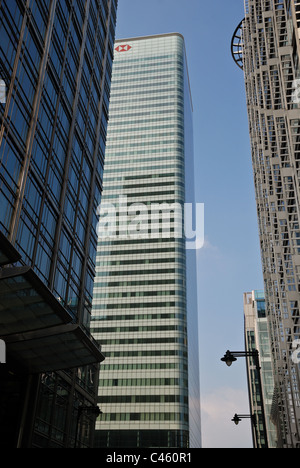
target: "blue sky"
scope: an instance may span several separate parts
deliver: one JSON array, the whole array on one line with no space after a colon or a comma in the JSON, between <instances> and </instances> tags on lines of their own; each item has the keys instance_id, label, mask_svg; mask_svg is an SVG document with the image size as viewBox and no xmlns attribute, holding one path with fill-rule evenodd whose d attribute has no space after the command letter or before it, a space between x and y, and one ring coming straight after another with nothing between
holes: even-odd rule
<instances>
[{"instance_id":1,"label":"blue sky","mask_svg":"<svg viewBox=\"0 0 300 468\"><path fill-rule=\"evenodd\" d=\"M181 33L185 39L194 111L194 138L196 201L205 204L205 245L198 253L198 276L201 392L203 448L252 448L249 420L244 421L237 427L230 421L235 412L247 414L249 410L245 364L241 359L232 368L227 368L220 360L227 349L244 350L243 323L243 293L255 289L263 289L257 222L243 73L233 62L230 51L230 43L233 32L244 16L244 0L238 0L129 0L119 0L116 39L175 32Z\"/></svg>"}]
</instances>

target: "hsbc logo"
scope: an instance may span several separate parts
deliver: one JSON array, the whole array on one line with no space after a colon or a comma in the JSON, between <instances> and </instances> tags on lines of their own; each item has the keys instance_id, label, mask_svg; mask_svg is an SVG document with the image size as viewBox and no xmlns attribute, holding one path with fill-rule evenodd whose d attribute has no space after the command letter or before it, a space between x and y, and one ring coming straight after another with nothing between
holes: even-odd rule
<instances>
[{"instance_id":1,"label":"hsbc logo","mask_svg":"<svg viewBox=\"0 0 300 468\"><path fill-rule=\"evenodd\" d=\"M114 49L118 52L126 52L130 50L131 49L133 48L129 45L127 44L125 45L120 45Z\"/></svg>"}]
</instances>

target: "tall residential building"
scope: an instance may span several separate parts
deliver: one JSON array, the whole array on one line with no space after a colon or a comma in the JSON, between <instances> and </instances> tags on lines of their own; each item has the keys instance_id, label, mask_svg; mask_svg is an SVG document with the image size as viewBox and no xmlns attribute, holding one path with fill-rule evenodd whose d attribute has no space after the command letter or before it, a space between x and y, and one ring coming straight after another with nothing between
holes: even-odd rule
<instances>
[{"instance_id":1,"label":"tall residential building","mask_svg":"<svg viewBox=\"0 0 300 468\"><path fill-rule=\"evenodd\" d=\"M257 208L267 316L270 329L271 345L275 384L272 417L277 426L278 434L278 446L286 448L300 448L300 376L298 359L295 359L295 348L300 337L299 319L300 294L300 204L300 98L299 94L300 64L300 0L246 0L245 5L245 17L235 32L232 44L232 51L236 62L244 72Z\"/></svg>"},{"instance_id":2,"label":"tall residential building","mask_svg":"<svg viewBox=\"0 0 300 468\"><path fill-rule=\"evenodd\" d=\"M95 409L98 365L104 358L100 348L89 332L97 240L97 207L101 197L105 139L108 117L108 105L113 55L117 0L1 0L0 5L0 279L0 337L6 348L6 364L1 364L0 411L0 445L7 447L68 448L90 446L95 417L90 410Z\"/></svg>"},{"instance_id":3,"label":"tall residential building","mask_svg":"<svg viewBox=\"0 0 300 468\"><path fill-rule=\"evenodd\" d=\"M245 350L249 352L257 350L259 354L260 372L261 376L262 388L259 388L259 380L258 371L252 357L247 357L247 369L250 407L251 415L253 416L252 427L254 443L256 448L276 448L277 444L276 429L271 419L271 414L274 390L274 382L271 353L271 343L269 329L267 321L264 292L256 290L244 294L244 312L245 334ZM265 417L265 427L263 419Z\"/></svg>"},{"instance_id":4,"label":"tall residential building","mask_svg":"<svg viewBox=\"0 0 300 468\"><path fill-rule=\"evenodd\" d=\"M104 189L102 201L103 221L116 220L117 228L102 226L97 254L97 269L93 301L92 330L95 337L101 341L106 359L101 371L99 386L99 404L103 413L96 424L96 445L102 447L201 447L200 420L198 325L195 250L187 249L184 235L180 236L183 219L179 212L185 203L193 203L194 191L192 105L187 69L184 40L180 34L175 33L116 41L104 178ZM163 203L170 216L156 215L154 211L163 209Z\"/></svg>"}]
</instances>

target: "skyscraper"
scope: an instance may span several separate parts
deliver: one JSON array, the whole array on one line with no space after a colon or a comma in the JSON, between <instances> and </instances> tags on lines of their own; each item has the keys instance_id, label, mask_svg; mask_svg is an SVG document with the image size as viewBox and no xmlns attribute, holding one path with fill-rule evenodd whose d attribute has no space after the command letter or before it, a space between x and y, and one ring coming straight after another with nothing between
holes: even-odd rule
<instances>
[{"instance_id":1,"label":"skyscraper","mask_svg":"<svg viewBox=\"0 0 300 468\"><path fill-rule=\"evenodd\" d=\"M116 41L113 73L102 204L103 223L98 248L92 316L92 332L102 345L106 360L101 369L99 388L99 404L103 412L96 425L96 444L100 447L177 447L200 446L199 360L195 250L187 249L184 235L180 236L183 222L180 211L186 202L193 204L194 191L192 115L192 104L188 78L184 40L180 34L167 34Z\"/></svg>"},{"instance_id":2,"label":"skyscraper","mask_svg":"<svg viewBox=\"0 0 300 468\"><path fill-rule=\"evenodd\" d=\"M279 446L286 448L300 448L300 384L299 361L296 355L300 334L299 324L300 286L300 211L299 207L300 147L300 104L299 89L300 67L300 16L298 0L246 0L245 5L245 17L236 30L232 42L232 51L236 62L244 71L257 208L267 316L270 329L272 355L275 383L272 417L277 426Z\"/></svg>"},{"instance_id":3,"label":"skyscraper","mask_svg":"<svg viewBox=\"0 0 300 468\"><path fill-rule=\"evenodd\" d=\"M262 384L262 389L259 388L257 370L252 357L247 357L247 367L250 407L252 417L252 427L254 442L256 448L277 448L277 440L275 427L271 420L271 415L274 391L274 381L271 357L271 343L265 308L265 301L264 292L257 290L244 294L245 347L246 352L257 350L259 354L260 371ZM262 405L264 406L262 412Z\"/></svg>"},{"instance_id":4,"label":"skyscraper","mask_svg":"<svg viewBox=\"0 0 300 468\"><path fill-rule=\"evenodd\" d=\"M117 0L51 0L44 2L32 0L2 0L0 4L0 263L0 337L6 345L7 362L1 366L0 412L1 416L0 443L6 447L74 447L75 441L78 447L89 445L93 419L88 409L95 406L95 386L98 364L104 358L100 348L90 334L89 329L97 240L97 207L101 197L104 156L116 16Z\"/></svg>"}]
</instances>

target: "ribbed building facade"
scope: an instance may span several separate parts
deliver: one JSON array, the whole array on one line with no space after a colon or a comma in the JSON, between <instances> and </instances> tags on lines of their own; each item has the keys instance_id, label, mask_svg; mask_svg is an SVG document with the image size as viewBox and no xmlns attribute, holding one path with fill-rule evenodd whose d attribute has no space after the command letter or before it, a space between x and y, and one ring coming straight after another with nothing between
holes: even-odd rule
<instances>
[{"instance_id":1,"label":"ribbed building facade","mask_svg":"<svg viewBox=\"0 0 300 468\"><path fill-rule=\"evenodd\" d=\"M270 330L275 386L271 417L277 427L279 448L300 448L300 377L298 360L293 358L300 335L299 321L300 287L300 116L299 80L300 76L300 4L298 0L246 0L245 5L245 18L235 32L232 44L232 51L236 62L244 71L257 208L267 315Z\"/></svg>"},{"instance_id":2,"label":"ribbed building facade","mask_svg":"<svg viewBox=\"0 0 300 468\"><path fill-rule=\"evenodd\" d=\"M183 208L185 201L193 201L193 167L192 105L189 86L183 37L177 33L116 41L113 73L102 204L116 206L117 231L113 235L100 236L97 257L97 271L93 298L92 327L94 336L102 345L106 359L101 368L99 387L99 404L103 413L98 419L96 429L96 444L100 447L195 447L201 446L200 419L198 332L195 252L186 250L184 236L178 237L174 234L181 226L173 212L169 213L170 224L151 223L152 206L164 204L171 207L175 202ZM187 279L187 267L190 275Z\"/></svg>"},{"instance_id":3,"label":"ribbed building facade","mask_svg":"<svg viewBox=\"0 0 300 468\"><path fill-rule=\"evenodd\" d=\"M6 447L72 448L90 446L95 417L85 408L96 405L95 386L97 381L98 363L104 359L100 348L89 332L97 240L97 208L101 198L104 155L116 19L117 0L0 0L0 80L1 88L0 121L0 337L6 343L7 362L1 366L0 409L0 445Z\"/></svg>"}]
</instances>

